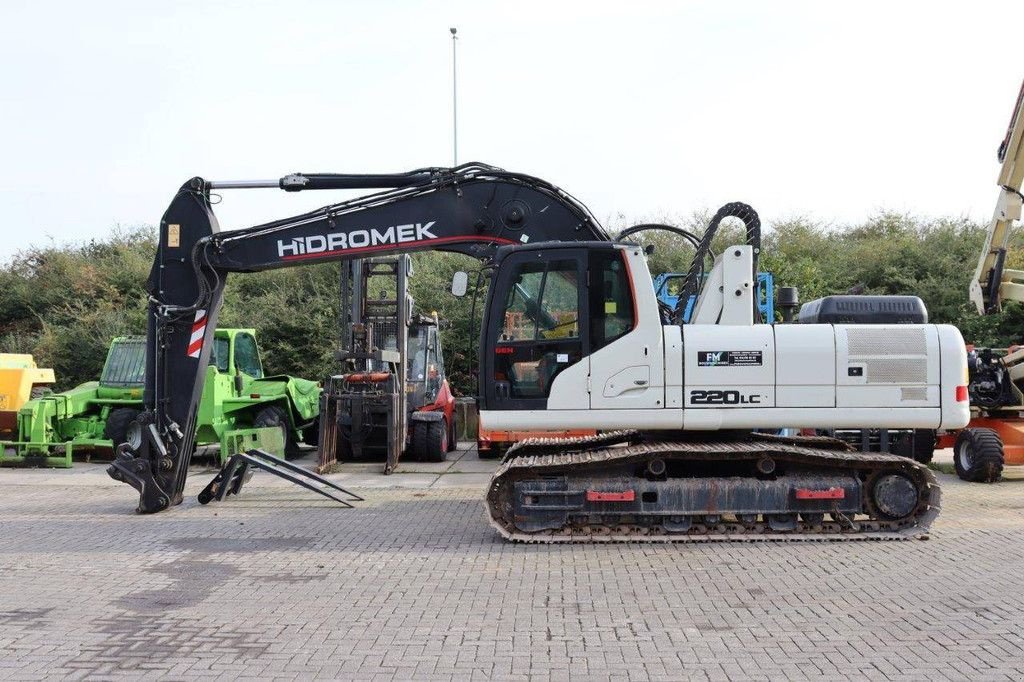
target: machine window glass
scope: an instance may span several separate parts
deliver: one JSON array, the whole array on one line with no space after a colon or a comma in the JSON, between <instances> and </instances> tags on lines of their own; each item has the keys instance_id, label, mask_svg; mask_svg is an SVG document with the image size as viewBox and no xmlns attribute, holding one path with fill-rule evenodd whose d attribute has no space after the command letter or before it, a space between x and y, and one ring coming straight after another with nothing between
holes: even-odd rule
<instances>
[{"instance_id":1,"label":"machine window glass","mask_svg":"<svg viewBox=\"0 0 1024 682\"><path fill-rule=\"evenodd\" d=\"M411 382L423 382L426 376L427 354L427 327L418 324L410 329L407 345L407 355L408 359L407 380Z\"/></svg>"},{"instance_id":2,"label":"machine window glass","mask_svg":"<svg viewBox=\"0 0 1024 682\"><path fill-rule=\"evenodd\" d=\"M634 328L634 301L623 254L619 249L595 251L591 254L590 269L591 282L590 299L591 353L622 337Z\"/></svg>"},{"instance_id":3,"label":"machine window glass","mask_svg":"<svg viewBox=\"0 0 1024 682\"><path fill-rule=\"evenodd\" d=\"M519 265L506 301L503 327L500 340L509 341L533 340L536 336L537 330L536 311L544 276L545 265L543 261L531 261Z\"/></svg>"},{"instance_id":4,"label":"machine window glass","mask_svg":"<svg viewBox=\"0 0 1024 682\"><path fill-rule=\"evenodd\" d=\"M107 386L127 386L138 385L144 383L145 365L145 339L122 339L114 343L111 349L100 379L101 384Z\"/></svg>"},{"instance_id":5,"label":"machine window glass","mask_svg":"<svg viewBox=\"0 0 1024 682\"><path fill-rule=\"evenodd\" d=\"M545 279L538 320L538 338L546 339L565 338L578 338L579 298L576 278L577 274L576 262L571 260L552 261Z\"/></svg>"},{"instance_id":6,"label":"machine window glass","mask_svg":"<svg viewBox=\"0 0 1024 682\"><path fill-rule=\"evenodd\" d=\"M245 333L236 335L235 342L235 363L237 368L244 373L254 378L262 378L263 374L255 339L250 335Z\"/></svg>"},{"instance_id":7,"label":"machine window glass","mask_svg":"<svg viewBox=\"0 0 1024 682\"><path fill-rule=\"evenodd\" d=\"M580 313L579 262L575 259L563 258L558 260L522 262L514 272L506 302L498 344L507 344L495 357L495 381L507 386L508 397L515 400L547 398L554 378L563 370L582 359L582 345L579 326Z\"/></svg>"},{"instance_id":8,"label":"machine window glass","mask_svg":"<svg viewBox=\"0 0 1024 682\"><path fill-rule=\"evenodd\" d=\"M434 340L435 350L437 358L436 361L438 369L439 375L443 378L445 374L444 366L445 367L441 343L439 334L435 329Z\"/></svg>"},{"instance_id":9,"label":"machine window glass","mask_svg":"<svg viewBox=\"0 0 1024 682\"><path fill-rule=\"evenodd\" d=\"M427 348L426 362L427 372L427 387L428 391L433 392L440 388L440 367L438 359L437 346L437 337L436 328L430 326L428 334L429 342Z\"/></svg>"},{"instance_id":10,"label":"machine window glass","mask_svg":"<svg viewBox=\"0 0 1024 682\"><path fill-rule=\"evenodd\" d=\"M210 364L215 366L219 373L227 373L229 368L228 366L229 360L229 348L230 344L228 339L224 338L215 337L210 359Z\"/></svg>"}]
</instances>

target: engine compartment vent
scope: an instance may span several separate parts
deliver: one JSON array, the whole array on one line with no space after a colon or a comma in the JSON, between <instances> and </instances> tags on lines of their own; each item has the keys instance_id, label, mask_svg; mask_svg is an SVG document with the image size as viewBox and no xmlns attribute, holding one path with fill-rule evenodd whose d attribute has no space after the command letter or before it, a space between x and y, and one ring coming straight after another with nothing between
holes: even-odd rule
<instances>
[{"instance_id":1,"label":"engine compartment vent","mask_svg":"<svg viewBox=\"0 0 1024 682\"><path fill-rule=\"evenodd\" d=\"M848 343L848 350L850 358L889 356L919 356L923 358L927 358L927 341L925 328L880 329L866 328L848 328L846 331Z\"/></svg>"},{"instance_id":2,"label":"engine compartment vent","mask_svg":"<svg viewBox=\"0 0 1024 682\"><path fill-rule=\"evenodd\" d=\"M923 327L888 328L884 329L868 327L848 327L843 329L846 335L847 359L850 367L862 366L864 379L867 384L926 384L928 379L927 334Z\"/></svg>"}]
</instances>

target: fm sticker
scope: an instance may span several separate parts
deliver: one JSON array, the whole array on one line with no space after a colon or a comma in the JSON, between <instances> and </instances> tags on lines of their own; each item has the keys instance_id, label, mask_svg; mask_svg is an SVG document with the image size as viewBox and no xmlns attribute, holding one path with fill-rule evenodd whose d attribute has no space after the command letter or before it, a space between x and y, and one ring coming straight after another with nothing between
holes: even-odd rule
<instances>
[{"instance_id":1,"label":"fm sticker","mask_svg":"<svg viewBox=\"0 0 1024 682\"><path fill-rule=\"evenodd\" d=\"M705 367L732 366L762 366L762 351L755 351L698 351L698 366Z\"/></svg>"}]
</instances>

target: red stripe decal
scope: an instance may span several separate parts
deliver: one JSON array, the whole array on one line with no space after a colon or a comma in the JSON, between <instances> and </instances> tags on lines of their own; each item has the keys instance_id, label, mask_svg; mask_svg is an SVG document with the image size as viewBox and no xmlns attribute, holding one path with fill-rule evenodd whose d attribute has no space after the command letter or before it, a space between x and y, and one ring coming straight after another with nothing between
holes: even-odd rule
<instances>
[{"instance_id":1,"label":"red stripe decal","mask_svg":"<svg viewBox=\"0 0 1024 682\"><path fill-rule=\"evenodd\" d=\"M586 500L589 502L630 502L635 501L635 490L628 490L620 492L607 492L588 490L586 493Z\"/></svg>"},{"instance_id":2,"label":"red stripe decal","mask_svg":"<svg viewBox=\"0 0 1024 682\"><path fill-rule=\"evenodd\" d=\"M817 490L800 488L795 491L795 496L797 500L812 500L845 499L845 490L841 487L833 487L823 490Z\"/></svg>"},{"instance_id":3,"label":"red stripe decal","mask_svg":"<svg viewBox=\"0 0 1024 682\"><path fill-rule=\"evenodd\" d=\"M400 245L382 245L370 247L362 247L312 253L288 255L280 258L287 261L320 258L325 258L333 255L344 254L354 254L386 250L400 250L410 249L420 246L428 246L436 244L458 242L489 242L499 244L515 244L519 242L499 237L478 237L452 236L412 242L406 242L407 248Z\"/></svg>"}]
</instances>

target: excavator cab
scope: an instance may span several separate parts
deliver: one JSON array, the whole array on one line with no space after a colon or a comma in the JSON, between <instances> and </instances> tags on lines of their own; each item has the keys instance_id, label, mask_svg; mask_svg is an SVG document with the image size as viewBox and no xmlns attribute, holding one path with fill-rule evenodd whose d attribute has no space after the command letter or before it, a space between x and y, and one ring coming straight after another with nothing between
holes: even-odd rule
<instances>
[{"instance_id":1,"label":"excavator cab","mask_svg":"<svg viewBox=\"0 0 1024 682\"><path fill-rule=\"evenodd\" d=\"M480 367L489 381L482 382L481 404L488 410L547 409L553 383L566 369L582 364L589 365L588 356L628 333L637 325L632 285L624 250L611 243L548 245L543 249L519 249L500 252L484 320L485 343L481 347ZM585 385L579 397L586 398Z\"/></svg>"}]
</instances>

